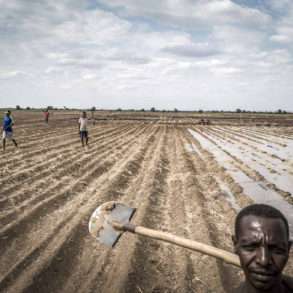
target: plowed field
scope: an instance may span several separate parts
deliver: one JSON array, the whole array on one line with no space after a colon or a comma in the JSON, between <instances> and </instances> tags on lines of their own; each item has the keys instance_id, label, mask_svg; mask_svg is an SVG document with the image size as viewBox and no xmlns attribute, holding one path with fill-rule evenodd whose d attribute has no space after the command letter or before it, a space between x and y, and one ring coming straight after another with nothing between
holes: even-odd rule
<instances>
[{"instance_id":1,"label":"plowed field","mask_svg":"<svg viewBox=\"0 0 293 293\"><path fill-rule=\"evenodd\" d=\"M95 208L106 201L118 200L137 208L133 222L152 228L160 229L232 251L231 238L234 218L240 208L254 201L274 204L288 215L293 233L293 127L207 126L182 125L154 122L101 121L89 127L90 140L88 148L81 148L75 119L65 119L55 120L46 125L40 121L23 121L15 126L15 136L20 146L17 150L8 141L6 152L0 155L0 292L66 292L138 292L227 292L242 279L242 274L239 270L203 255L156 241L127 234L122 237L116 247L112 249L99 245L88 233L88 220ZM293 253L287 267L287 273L293 274Z\"/></svg>"}]
</instances>

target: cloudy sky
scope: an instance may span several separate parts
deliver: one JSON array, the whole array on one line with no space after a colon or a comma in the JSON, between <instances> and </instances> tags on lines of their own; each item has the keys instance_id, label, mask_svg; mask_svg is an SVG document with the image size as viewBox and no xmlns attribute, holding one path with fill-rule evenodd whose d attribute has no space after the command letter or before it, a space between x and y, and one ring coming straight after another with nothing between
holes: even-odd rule
<instances>
[{"instance_id":1,"label":"cloudy sky","mask_svg":"<svg viewBox=\"0 0 293 293\"><path fill-rule=\"evenodd\" d=\"M48 105L73 107L122 108L137 108L186 109L234 110L238 108L250 110L272 110L281 109L293 111L293 0L121 0L65 0L53 1L31 0L0 0L0 107L17 105L38 107Z\"/></svg>"}]
</instances>

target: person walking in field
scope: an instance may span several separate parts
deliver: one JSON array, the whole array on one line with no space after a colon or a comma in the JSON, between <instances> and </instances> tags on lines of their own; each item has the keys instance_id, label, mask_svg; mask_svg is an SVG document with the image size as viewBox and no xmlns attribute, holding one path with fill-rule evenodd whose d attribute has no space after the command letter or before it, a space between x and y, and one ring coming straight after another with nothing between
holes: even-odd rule
<instances>
[{"instance_id":1,"label":"person walking in field","mask_svg":"<svg viewBox=\"0 0 293 293\"><path fill-rule=\"evenodd\" d=\"M81 114L81 117L80 117L78 122L79 126L79 131L81 142L83 147L86 145L84 144L88 145L88 135L87 126L88 122L87 115L85 111L84 110Z\"/></svg>"},{"instance_id":2,"label":"person walking in field","mask_svg":"<svg viewBox=\"0 0 293 293\"><path fill-rule=\"evenodd\" d=\"M48 109L46 110L44 110L44 115L45 123L47 123L48 125L49 119L50 114Z\"/></svg>"},{"instance_id":3,"label":"person walking in field","mask_svg":"<svg viewBox=\"0 0 293 293\"><path fill-rule=\"evenodd\" d=\"M12 141L16 148L18 145L16 141L13 137L13 129L12 127L14 123L12 118L11 116L11 112L9 109L5 114L3 121L3 133L2 137L3 145L3 151L5 151L6 145L6 139L8 139Z\"/></svg>"}]
</instances>

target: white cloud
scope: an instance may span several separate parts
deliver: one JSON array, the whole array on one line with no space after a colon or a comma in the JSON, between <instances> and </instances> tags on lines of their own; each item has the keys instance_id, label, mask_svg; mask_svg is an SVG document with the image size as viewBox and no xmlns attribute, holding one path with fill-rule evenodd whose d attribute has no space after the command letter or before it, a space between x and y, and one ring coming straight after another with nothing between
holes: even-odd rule
<instances>
[{"instance_id":1,"label":"white cloud","mask_svg":"<svg viewBox=\"0 0 293 293\"><path fill-rule=\"evenodd\" d=\"M291 43L293 41L292 38L291 38L287 35L273 35L269 38L273 41L279 43Z\"/></svg>"},{"instance_id":2,"label":"white cloud","mask_svg":"<svg viewBox=\"0 0 293 293\"><path fill-rule=\"evenodd\" d=\"M5 106L2 97L8 97L11 103L20 104L19 91L23 94L26 104L50 104L74 106L121 107L129 108L137 106L146 108L150 106L186 108L224 107L240 107L244 100L252 108L261 108L261 103L256 100L261 96L271 100L270 107L293 109L291 94L292 67L293 9L291 4L284 0L280 3L270 0L269 5L271 13L256 6L239 5L230 0L180 0L144 1L124 0L98 1L95 6L93 1L64 0L56 2L10 0L12 1L0 1L0 52L0 68L5 68L0 73L0 106ZM273 101L277 86L281 87L282 96ZM35 100L31 97L36 91L44 100ZM218 103L220 97L225 100ZM61 95L64 100L58 100Z\"/></svg>"},{"instance_id":3,"label":"white cloud","mask_svg":"<svg viewBox=\"0 0 293 293\"><path fill-rule=\"evenodd\" d=\"M15 70L13 71L2 72L4 71L1 72L0 70L0 79L8 79L15 78L21 76L27 76L27 73L26 73L22 71Z\"/></svg>"}]
</instances>

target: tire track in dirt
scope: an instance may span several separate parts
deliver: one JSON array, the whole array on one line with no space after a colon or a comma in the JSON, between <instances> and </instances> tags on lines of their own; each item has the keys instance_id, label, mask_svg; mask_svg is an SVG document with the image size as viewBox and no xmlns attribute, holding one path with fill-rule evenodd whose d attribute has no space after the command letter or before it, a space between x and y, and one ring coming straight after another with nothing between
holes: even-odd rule
<instances>
[{"instance_id":1,"label":"tire track in dirt","mask_svg":"<svg viewBox=\"0 0 293 293\"><path fill-rule=\"evenodd\" d=\"M118 176L116 180L117 180L115 187L120 186L121 186L122 182L120 181L128 174L129 168L131 168L132 164L135 160L135 156L142 152L143 149L144 151L148 148L149 144L149 143L145 143L151 138L149 137L154 133L154 129L152 132L145 136L144 140L141 142L146 144L142 146L137 150L137 144L134 144L130 149L129 147L126 154L124 154L123 159L122 159L116 163L116 168L113 167L112 169L117 169L116 174ZM88 197L87 201L85 201L85 205L87 213L93 208L93 202L97 203L97 198L90 196L93 194L89 194ZM71 215L75 215L76 221L80 222L80 216L78 212L76 216L76 212L72 211L72 209L67 210L67 212L71 212ZM114 182L115 182L115 180L111 182L112 181L109 182L107 174L105 174L103 180L108 183L108 189L110 184ZM2 286L6 286L8 282L9 284L9 279L7 276L2 283ZM10 273L10 275L18 274L20 273L16 270L20 268L19 264L15 269L16 271ZM46 213L46 217L48 217L48 213ZM132 159L133 157L134 161L132 161L131 157ZM59 237L55 237L56 240ZM85 209L81 207L80 209ZM64 216L63 218L62 222L63 220L64 222ZM120 177L119 179L119 175L120 173ZM80 203L84 202L84 200ZM113 179L115 178L114 176ZM63 233L65 232L64 230ZM66 239L68 238L67 236ZM25 260L27 259L26 257ZM6 281L6 285L5 284Z\"/></svg>"}]
</instances>

